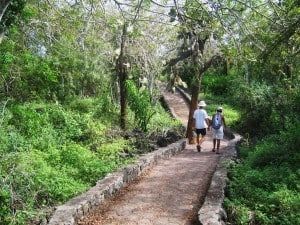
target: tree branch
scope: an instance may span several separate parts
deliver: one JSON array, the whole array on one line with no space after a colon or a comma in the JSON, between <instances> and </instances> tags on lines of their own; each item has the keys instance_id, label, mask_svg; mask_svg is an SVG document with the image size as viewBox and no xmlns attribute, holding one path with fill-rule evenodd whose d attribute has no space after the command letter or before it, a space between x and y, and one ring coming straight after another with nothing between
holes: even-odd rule
<instances>
[{"instance_id":1,"label":"tree branch","mask_svg":"<svg viewBox=\"0 0 300 225\"><path fill-rule=\"evenodd\" d=\"M259 57L261 59L266 60L266 58L280 46L281 46L282 43L286 43L290 38L296 34L297 29L299 29L300 27L300 16L298 16L289 26L284 29L274 38L275 40L275 41L268 45Z\"/></svg>"},{"instance_id":2,"label":"tree branch","mask_svg":"<svg viewBox=\"0 0 300 225\"><path fill-rule=\"evenodd\" d=\"M0 121L0 127L1 129L4 119L5 115L5 111L7 103L8 103L9 99L7 99L7 100L3 102L2 112L1 115L2 117Z\"/></svg>"},{"instance_id":3,"label":"tree branch","mask_svg":"<svg viewBox=\"0 0 300 225\"><path fill-rule=\"evenodd\" d=\"M165 73L171 70L171 68L177 64L179 62L185 59L186 59L192 55L192 51L190 50L188 51L182 52L179 57L171 59L170 60L167 64L167 66L163 71L163 73Z\"/></svg>"},{"instance_id":4,"label":"tree branch","mask_svg":"<svg viewBox=\"0 0 300 225\"><path fill-rule=\"evenodd\" d=\"M209 60L205 62L203 66L200 70L199 72L199 76L200 76L214 64L219 62L222 61L222 57L219 55L216 55L212 56Z\"/></svg>"}]
</instances>

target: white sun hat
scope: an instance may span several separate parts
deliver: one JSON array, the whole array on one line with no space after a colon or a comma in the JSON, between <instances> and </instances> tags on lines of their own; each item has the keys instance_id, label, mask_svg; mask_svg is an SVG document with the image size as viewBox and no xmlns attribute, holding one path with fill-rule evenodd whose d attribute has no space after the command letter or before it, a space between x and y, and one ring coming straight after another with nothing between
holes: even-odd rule
<instances>
[{"instance_id":1,"label":"white sun hat","mask_svg":"<svg viewBox=\"0 0 300 225\"><path fill-rule=\"evenodd\" d=\"M203 100L199 102L198 106L202 106L202 107L206 106L205 100L204 102Z\"/></svg>"}]
</instances>

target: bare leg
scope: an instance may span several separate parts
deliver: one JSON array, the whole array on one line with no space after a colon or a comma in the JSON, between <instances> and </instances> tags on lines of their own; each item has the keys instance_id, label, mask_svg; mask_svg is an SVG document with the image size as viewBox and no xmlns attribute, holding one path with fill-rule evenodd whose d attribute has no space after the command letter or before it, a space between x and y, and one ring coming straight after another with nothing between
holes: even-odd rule
<instances>
[{"instance_id":1,"label":"bare leg","mask_svg":"<svg viewBox=\"0 0 300 225\"><path fill-rule=\"evenodd\" d=\"M213 139L213 147L212 151L215 152L216 140L217 139Z\"/></svg>"},{"instance_id":2,"label":"bare leg","mask_svg":"<svg viewBox=\"0 0 300 225\"><path fill-rule=\"evenodd\" d=\"M216 153L219 154L220 143L220 139L217 139L217 149Z\"/></svg>"},{"instance_id":3,"label":"bare leg","mask_svg":"<svg viewBox=\"0 0 300 225\"><path fill-rule=\"evenodd\" d=\"M201 138L199 142L200 146L205 140L205 136L202 136L201 134Z\"/></svg>"},{"instance_id":4,"label":"bare leg","mask_svg":"<svg viewBox=\"0 0 300 225\"><path fill-rule=\"evenodd\" d=\"M201 147L200 145L202 142L202 137L203 139L202 135L200 140L200 136L201 135L197 134L197 151L200 152L201 151Z\"/></svg>"}]
</instances>

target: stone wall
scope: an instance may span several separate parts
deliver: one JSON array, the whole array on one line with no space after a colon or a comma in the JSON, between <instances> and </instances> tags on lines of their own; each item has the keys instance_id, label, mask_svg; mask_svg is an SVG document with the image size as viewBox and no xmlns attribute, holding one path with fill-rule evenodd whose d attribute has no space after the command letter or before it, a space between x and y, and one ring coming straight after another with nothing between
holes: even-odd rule
<instances>
[{"instance_id":1,"label":"stone wall","mask_svg":"<svg viewBox=\"0 0 300 225\"><path fill-rule=\"evenodd\" d=\"M198 212L198 219L201 225L225 225L227 218L227 214L223 207L223 201L224 203L226 184L227 170L226 165L232 160L236 158L236 147L237 143L241 140L241 136L237 134L232 132L228 129L226 129L225 136L231 138L226 148L222 149L222 154L220 154L220 159L215 172L212 178L211 184L206 195L205 201L204 203Z\"/></svg>"},{"instance_id":2,"label":"stone wall","mask_svg":"<svg viewBox=\"0 0 300 225\"><path fill-rule=\"evenodd\" d=\"M123 187L124 187L131 181L139 176L143 172L147 169L157 164L159 160L167 159L171 157L184 149L186 145L186 139L182 139L174 143L142 156L138 159L136 163L132 164L120 169L117 171L108 175L103 179L99 180L94 187L90 188L87 192L70 200L63 205L57 207L55 211L49 221L48 225L75 225L77 220L91 211L104 202L104 200L109 198Z\"/></svg>"},{"instance_id":3,"label":"stone wall","mask_svg":"<svg viewBox=\"0 0 300 225\"><path fill-rule=\"evenodd\" d=\"M230 139L228 146L224 149L222 149L222 154L220 154L220 159L215 172L214 173L210 186L206 195L205 201L201 207L198 212L198 220L199 224L204 225L225 225L227 218L227 214L224 208L223 209L223 204L225 196L226 182L227 174L227 170L226 166L231 160L236 159L236 149L237 143L241 141L242 137L238 134L233 132L229 129L225 129L224 133L226 138ZM176 86L176 88L181 94L187 102L191 102L191 96L182 89Z\"/></svg>"}]
</instances>

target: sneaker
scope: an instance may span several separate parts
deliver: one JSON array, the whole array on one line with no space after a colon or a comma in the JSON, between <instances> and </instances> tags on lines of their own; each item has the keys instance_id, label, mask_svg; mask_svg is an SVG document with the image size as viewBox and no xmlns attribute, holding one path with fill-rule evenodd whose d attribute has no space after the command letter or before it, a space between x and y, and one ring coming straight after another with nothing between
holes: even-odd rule
<instances>
[{"instance_id":1,"label":"sneaker","mask_svg":"<svg viewBox=\"0 0 300 225\"><path fill-rule=\"evenodd\" d=\"M212 149L212 152L215 152L215 149Z\"/></svg>"},{"instance_id":2,"label":"sneaker","mask_svg":"<svg viewBox=\"0 0 300 225\"><path fill-rule=\"evenodd\" d=\"M200 152L201 152L201 146L199 145L197 145L197 151Z\"/></svg>"}]
</instances>

